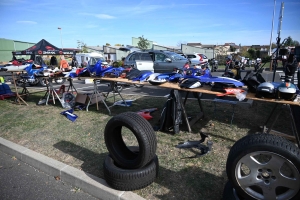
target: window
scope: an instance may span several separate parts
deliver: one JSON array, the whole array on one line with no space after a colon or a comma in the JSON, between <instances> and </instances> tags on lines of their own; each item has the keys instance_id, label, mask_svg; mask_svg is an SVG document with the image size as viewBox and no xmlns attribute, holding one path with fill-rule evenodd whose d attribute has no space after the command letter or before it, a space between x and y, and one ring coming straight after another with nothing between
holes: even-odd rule
<instances>
[{"instance_id":1,"label":"window","mask_svg":"<svg viewBox=\"0 0 300 200\"><path fill-rule=\"evenodd\" d=\"M136 54L132 54L130 58L129 57L129 61L135 61L136 59Z\"/></svg>"},{"instance_id":2,"label":"window","mask_svg":"<svg viewBox=\"0 0 300 200\"><path fill-rule=\"evenodd\" d=\"M91 57L89 63L91 65L95 65L97 63L97 59L93 57Z\"/></svg>"},{"instance_id":3,"label":"window","mask_svg":"<svg viewBox=\"0 0 300 200\"><path fill-rule=\"evenodd\" d=\"M187 58L191 59L192 58L196 58L196 56L194 55L187 55Z\"/></svg>"},{"instance_id":4,"label":"window","mask_svg":"<svg viewBox=\"0 0 300 200\"><path fill-rule=\"evenodd\" d=\"M141 60L152 61L151 56L147 53L142 53L141 56Z\"/></svg>"},{"instance_id":5,"label":"window","mask_svg":"<svg viewBox=\"0 0 300 200\"><path fill-rule=\"evenodd\" d=\"M155 53L155 61L160 62L164 62L165 58L167 58L166 55L165 55L161 53Z\"/></svg>"}]
</instances>

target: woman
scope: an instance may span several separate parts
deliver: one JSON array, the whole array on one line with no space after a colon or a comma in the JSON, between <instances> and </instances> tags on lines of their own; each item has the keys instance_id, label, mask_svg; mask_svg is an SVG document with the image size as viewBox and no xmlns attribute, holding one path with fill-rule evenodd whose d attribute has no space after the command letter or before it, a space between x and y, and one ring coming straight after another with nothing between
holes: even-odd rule
<instances>
[{"instance_id":1,"label":"woman","mask_svg":"<svg viewBox=\"0 0 300 200\"><path fill-rule=\"evenodd\" d=\"M70 70L70 67L67 61L68 60L66 60L63 58L61 58L60 65L60 70L65 71Z\"/></svg>"}]
</instances>

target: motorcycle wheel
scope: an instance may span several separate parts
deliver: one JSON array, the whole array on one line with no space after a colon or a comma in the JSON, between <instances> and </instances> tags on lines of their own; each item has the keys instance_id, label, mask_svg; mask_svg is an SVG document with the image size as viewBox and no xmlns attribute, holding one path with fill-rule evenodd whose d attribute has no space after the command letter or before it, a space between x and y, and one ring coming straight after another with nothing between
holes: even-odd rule
<instances>
[{"instance_id":1,"label":"motorcycle wheel","mask_svg":"<svg viewBox=\"0 0 300 200\"><path fill-rule=\"evenodd\" d=\"M124 88L120 85L116 85L114 88L114 91L120 93L123 89Z\"/></svg>"},{"instance_id":2,"label":"motorcycle wheel","mask_svg":"<svg viewBox=\"0 0 300 200\"><path fill-rule=\"evenodd\" d=\"M49 80L44 78L40 78L39 80L39 84L42 86L46 87L48 84Z\"/></svg>"},{"instance_id":3,"label":"motorcycle wheel","mask_svg":"<svg viewBox=\"0 0 300 200\"><path fill-rule=\"evenodd\" d=\"M63 78L55 78L55 83L60 85L65 83L66 80Z\"/></svg>"},{"instance_id":4,"label":"motorcycle wheel","mask_svg":"<svg viewBox=\"0 0 300 200\"><path fill-rule=\"evenodd\" d=\"M30 86L35 86L39 84L39 79L36 78L34 82L29 83Z\"/></svg>"},{"instance_id":5,"label":"motorcycle wheel","mask_svg":"<svg viewBox=\"0 0 300 200\"><path fill-rule=\"evenodd\" d=\"M134 87L139 88L141 88L145 85L141 84L134 84L133 83Z\"/></svg>"},{"instance_id":6,"label":"motorcycle wheel","mask_svg":"<svg viewBox=\"0 0 300 200\"><path fill-rule=\"evenodd\" d=\"M231 182L239 195L246 199L277 199L281 200L290 199L300 199L300 149L294 144L284 138L270 134L252 134L246 136L235 143L229 153L226 165L226 170L228 178Z\"/></svg>"}]
</instances>

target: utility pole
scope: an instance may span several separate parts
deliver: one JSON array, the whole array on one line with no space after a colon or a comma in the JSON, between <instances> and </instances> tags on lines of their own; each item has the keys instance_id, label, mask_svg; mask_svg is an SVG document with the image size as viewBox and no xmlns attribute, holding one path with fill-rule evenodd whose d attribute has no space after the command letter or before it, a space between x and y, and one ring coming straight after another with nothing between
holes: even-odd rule
<instances>
[{"instance_id":1,"label":"utility pole","mask_svg":"<svg viewBox=\"0 0 300 200\"><path fill-rule=\"evenodd\" d=\"M62 37L61 30L63 28L59 27L58 28L60 31L60 35L61 41L62 51L63 49Z\"/></svg>"},{"instance_id":2,"label":"utility pole","mask_svg":"<svg viewBox=\"0 0 300 200\"><path fill-rule=\"evenodd\" d=\"M276 0L274 0L273 16L272 19L272 27L271 31L270 44L269 53L270 57L272 54L272 49L271 51L272 47L272 38L273 32L274 22L275 10L276 4ZM270 71L272 71L272 69L273 61L271 57L270 68Z\"/></svg>"}]
</instances>

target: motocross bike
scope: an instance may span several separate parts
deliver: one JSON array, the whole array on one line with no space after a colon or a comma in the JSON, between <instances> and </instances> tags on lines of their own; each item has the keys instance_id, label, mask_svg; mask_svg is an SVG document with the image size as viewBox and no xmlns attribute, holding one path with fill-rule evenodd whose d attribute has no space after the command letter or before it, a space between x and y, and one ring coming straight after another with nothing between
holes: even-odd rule
<instances>
[{"instance_id":1,"label":"motocross bike","mask_svg":"<svg viewBox=\"0 0 300 200\"><path fill-rule=\"evenodd\" d=\"M37 68L33 63L32 63L23 70L25 70L25 74L23 73L19 74L16 80L16 84L19 86L21 86L28 83L30 86L34 86L38 85L41 81L41 78L35 75L42 74L46 67Z\"/></svg>"},{"instance_id":2,"label":"motocross bike","mask_svg":"<svg viewBox=\"0 0 300 200\"><path fill-rule=\"evenodd\" d=\"M218 62L214 57L211 61L211 71L213 72L217 71L218 67Z\"/></svg>"},{"instance_id":3,"label":"motocross bike","mask_svg":"<svg viewBox=\"0 0 300 200\"><path fill-rule=\"evenodd\" d=\"M221 76L226 77L232 78L237 80L241 80L241 62L237 60L235 61L231 60L226 62L225 71L223 75ZM234 67L231 67L232 66Z\"/></svg>"}]
</instances>

